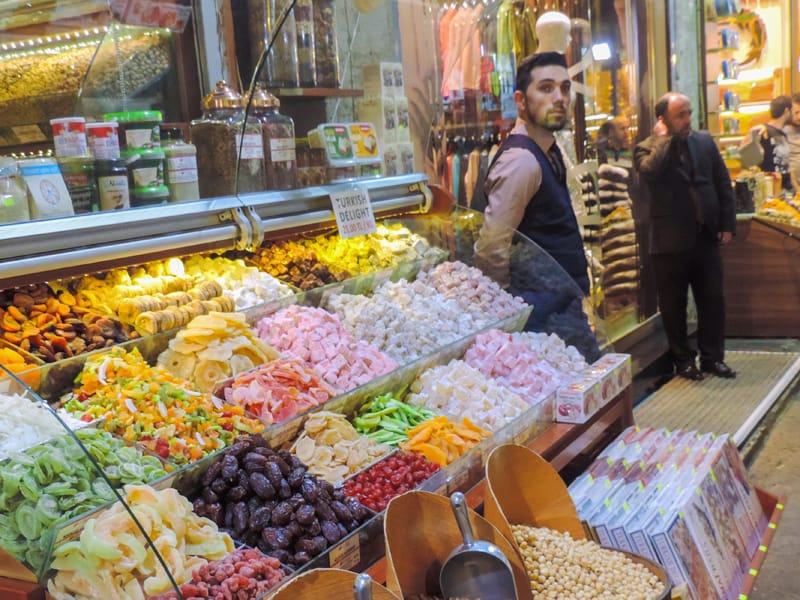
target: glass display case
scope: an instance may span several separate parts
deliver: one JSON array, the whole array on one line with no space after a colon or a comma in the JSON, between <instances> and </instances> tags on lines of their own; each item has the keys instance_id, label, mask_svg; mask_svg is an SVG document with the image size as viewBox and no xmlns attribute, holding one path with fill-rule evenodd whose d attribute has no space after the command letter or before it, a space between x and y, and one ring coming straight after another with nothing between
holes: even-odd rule
<instances>
[{"instance_id":1,"label":"glass display case","mask_svg":"<svg viewBox=\"0 0 800 600\"><path fill-rule=\"evenodd\" d=\"M462 364L479 336L495 335L518 348L547 343L558 365L532 367L542 388L496 393L516 395L508 403L516 412L498 417L455 405L439 416L473 442L452 450L425 489L446 493L467 489L480 479L485 458L493 446L510 441L526 443L556 418L555 391L611 345L595 307L555 260L519 233L509 231L508 286L505 290L476 267L475 242L484 226L484 214L456 201L441 187L448 132L460 131L485 143L499 138L509 91L506 71L491 73L485 90L451 86L447 100L442 94L442 59L434 26L447 12L445 5L423 3L426 28L420 28L418 3L354 3L337 0L270 5L278 19L259 30L265 53L237 53L247 84L229 80L212 108L233 111L242 130L231 129L236 155L222 166L234 189L204 197L203 168L198 174L201 199L0 225L1 337L34 367L20 367L28 396L61 407L137 457L107 468L89 442L78 438L120 495L112 506L68 516L47 500L41 507L65 521L45 550L29 557L30 544L10 541L5 550L22 562L3 574L40 580L55 598L107 597L114 588L133 598L175 593L197 573L203 577L229 570L228 563L252 559L251 596L259 599L281 579L316 566L364 568L382 554L381 513L363 507L322 476L337 471L343 449L317 451L297 435L333 410L354 421L366 402L390 393L400 400L428 369L463 368L477 382L487 377L478 367ZM161 107L148 102L109 109L108 98L173 83L172 65L163 73L160 51L175 34L110 23L76 98L87 123L110 111L150 112ZM263 384L278 366L295 379L316 384L288 409L225 392L253 377ZM269 64L285 65L276 40L294 22L297 63L306 62L298 85L275 85L266 72ZM246 162L270 159L283 176L295 169L294 189L253 189L240 185ZM159 119L143 114L117 121L118 130L147 137L135 160L151 159ZM104 61L127 43L148 44L148 61L125 60L117 82L105 78ZM337 336L335 357L323 349L297 357L307 342L291 340L308 330ZM197 152L197 165L211 141L189 123L181 131ZM252 35L234 3L232 34ZM5 501L0 519L16 519L17 504ZM341 372L359 367L359 377L340 382ZM368 358L340 360L356 348ZM477 4L470 18L486 27ZM118 137L121 152L136 139ZM496 65L508 67L510 56L496 56ZM130 470L138 480L111 478ZM301 86L313 73L317 86ZM137 72L157 83L138 82Z\"/></svg>"}]
</instances>

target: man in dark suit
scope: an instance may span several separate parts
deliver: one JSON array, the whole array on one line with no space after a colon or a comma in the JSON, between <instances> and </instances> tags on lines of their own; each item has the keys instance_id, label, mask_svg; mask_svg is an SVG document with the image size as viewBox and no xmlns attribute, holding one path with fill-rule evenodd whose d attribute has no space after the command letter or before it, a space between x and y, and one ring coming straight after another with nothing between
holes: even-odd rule
<instances>
[{"instance_id":1,"label":"man in dark suit","mask_svg":"<svg viewBox=\"0 0 800 600\"><path fill-rule=\"evenodd\" d=\"M735 231L734 197L729 173L714 141L707 132L691 131L691 107L689 99L683 94L670 92L659 100L655 108L657 121L652 135L635 147L634 163L642 182L650 188L650 246L660 310L677 374L687 379L701 380L704 372L727 378L735 377L735 373L724 361L724 323L723 270L719 247L730 242ZM698 347L700 355L700 371L695 364L695 354L689 343L687 331L687 296L689 285L693 291L698 313Z\"/></svg>"}]
</instances>

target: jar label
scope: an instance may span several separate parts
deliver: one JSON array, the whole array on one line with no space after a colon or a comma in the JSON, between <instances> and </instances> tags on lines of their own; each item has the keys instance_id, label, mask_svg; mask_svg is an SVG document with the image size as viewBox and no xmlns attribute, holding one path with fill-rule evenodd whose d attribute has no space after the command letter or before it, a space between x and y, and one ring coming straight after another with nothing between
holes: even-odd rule
<instances>
[{"instance_id":1,"label":"jar label","mask_svg":"<svg viewBox=\"0 0 800 600\"><path fill-rule=\"evenodd\" d=\"M293 138L272 138L270 141L270 156L272 162L292 162L296 160L295 147L295 142Z\"/></svg>"},{"instance_id":2,"label":"jar label","mask_svg":"<svg viewBox=\"0 0 800 600\"><path fill-rule=\"evenodd\" d=\"M120 157L119 139L115 136L101 136L99 137L89 136L89 145L91 153L97 159L116 159Z\"/></svg>"},{"instance_id":3,"label":"jar label","mask_svg":"<svg viewBox=\"0 0 800 600\"><path fill-rule=\"evenodd\" d=\"M264 154L262 136L259 134L245 134L242 141L242 135L238 134L236 136L236 147L241 149L241 159L264 159Z\"/></svg>"},{"instance_id":4,"label":"jar label","mask_svg":"<svg viewBox=\"0 0 800 600\"><path fill-rule=\"evenodd\" d=\"M154 141L157 137L158 128L153 128L149 127L145 128L136 128L129 126L125 130L125 138L126 144L129 149L134 149L154 146Z\"/></svg>"},{"instance_id":5,"label":"jar label","mask_svg":"<svg viewBox=\"0 0 800 600\"><path fill-rule=\"evenodd\" d=\"M13 195L9 194L0 194L0 204L5 208L12 208L15 204L15 199Z\"/></svg>"},{"instance_id":6,"label":"jar label","mask_svg":"<svg viewBox=\"0 0 800 600\"><path fill-rule=\"evenodd\" d=\"M141 187L158 186L163 185L163 174L161 168L157 166L139 167L131 170L134 187Z\"/></svg>"},{"instance_id":7,"label":"jar label","mask_svg":"<svg viewBox=\"0 0 800 600\"><path fill-rule=\"evenodd\" d=\"M129 208L130 206L128 182L126 175L113 175L98 178L98 184L101 208L103 210L115 210Z\"/></svg>"},{"instance_id":8,"label":"jar label","mask_svg":"<svg viewBox=\"0 0 800 600\"><path fill-rule=\"evenodd\" d=\"M181 157L172 157L167 159L167 178L170 183L189 183L198 181L198 174L196 156L183 156Z\"/></svg>"},{"instance_id":9,"label":"jar label","mask_svg":"<svg viewBox=\"0 0 800 600\"><path fill-rule=\"evenodd\" d=\"M54 145L57 156L62 157L83 156L87 154L87 146L86 137L83 132L77 132L65 131L64 133L54 136Z\"/></svg>"}]
</instances>

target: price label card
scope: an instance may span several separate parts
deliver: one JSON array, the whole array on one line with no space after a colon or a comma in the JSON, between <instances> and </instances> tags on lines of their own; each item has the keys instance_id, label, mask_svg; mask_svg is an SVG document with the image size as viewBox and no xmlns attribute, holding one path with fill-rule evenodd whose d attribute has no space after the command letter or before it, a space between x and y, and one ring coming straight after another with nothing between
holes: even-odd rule
<instances>
[{"instance_id":1,"label":"price label card","mask_svg":"<svg viewBox=\"0 0 800 600\"><path fill-rule=\"evenodd\" d=\"M355 189L332 193L330 196L340 236L345 239L376 232L376 223L367 191L363 189Z\"/></svg>"},{"instance_id":2,"label":"price label card","mask_svg":"<svg viewBox=\"0 0 800 600\"><path fill-rule=\"evenodd\" d=\"M350 569L357 567L360 562L360 551L359 534L350 535L350 536L332 548L329 555L330 566L333 568Z\"/></svg>"}]
</instances>

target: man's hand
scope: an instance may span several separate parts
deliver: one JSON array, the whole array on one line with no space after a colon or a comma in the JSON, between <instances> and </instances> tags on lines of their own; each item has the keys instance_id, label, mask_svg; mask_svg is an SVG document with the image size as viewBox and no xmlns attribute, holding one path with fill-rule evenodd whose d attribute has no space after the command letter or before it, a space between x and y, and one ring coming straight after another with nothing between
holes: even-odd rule
<instances>
[{"instance_id":1,"label":"man's hand","mask_svg":"<svg viewBox=\"0 0 800 600\"><path fill-rule=\"evenodd\" d=\"M653 129L653 134L656 136L665 136L669 134L668 126L664 123L663 118L659 117L657 122Z\"/></svg>"},{"instance_id":2,"label":"man's hand","mask_svg":"<svg viewBox=\"0 0 800 600\"><path fill-rule=\"evenodd\" d=\"M717 233L718 240L720 245L728 245L731 241L733 236L732 232L725 231Z\"/></svg>"}]
</instances>

